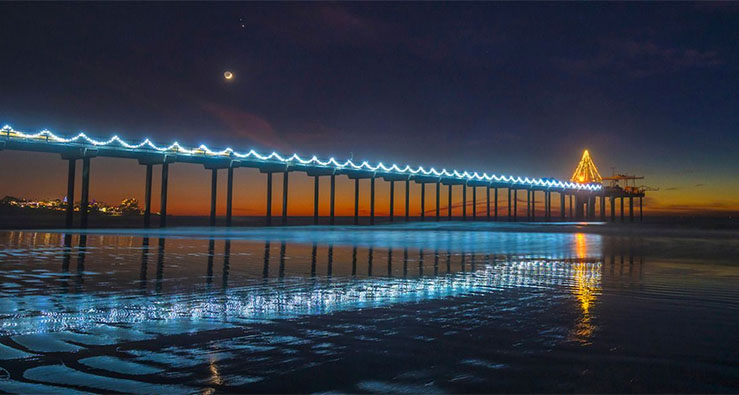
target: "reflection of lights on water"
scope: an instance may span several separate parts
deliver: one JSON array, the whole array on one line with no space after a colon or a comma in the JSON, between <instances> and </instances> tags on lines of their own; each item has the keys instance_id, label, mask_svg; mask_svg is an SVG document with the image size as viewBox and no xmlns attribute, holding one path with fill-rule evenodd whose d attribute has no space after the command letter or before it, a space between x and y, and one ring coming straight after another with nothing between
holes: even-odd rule
<instances>
[{"instance_id":1,"label":"reflection of lights on water","mask_svg":"<svg viewBox=\"0 0 739 395\"><path fill-rule=\"evenodd\" d=\"M581 233L577 233L575 236L575 251L577 259L583 259L587 257L587 245L586 241L585 234Z\"/></svg>"},{"instance_id":2,"label":"reflection of lights on water","mask_svg":"<svg viewBox=\"0 0 739 395\"><path fill-rule=\"evenodd\" d=\"M573 332L573 337L581 342L586 343L595 330L595 326L592 322L592 317L591 310L601 289L601 280L602 266L601 262L591 263L583 261L587 254L587 245L584 234L579 233L575 235L575 253L578 259L573 265L573 279L574 281L572 291L579 302L582 314Z\"/></svg>"},{"instance_id":3,"label":"reflection of lights on water","mask_svg":"<svg viewBox=\"0 0 739 395\"><path fill-rule=\"evenodd\" d=\"M581 277L571 261L526 259L481 266L478 271L412 279L390 278L377 278L324 282L306 284L300 279L293 283L286 279L280 284L269 282L265 286L232 288L220 293L186 294L152 296L73 294L55 296L54 306L37 298L24 299L27 303L20 303L13 320L2 320L1 334L45 333L63 330L88 328L101 324L144 324L139 328L147 331L147 323L157 321L186 320L216 322L241 322L264 319L287 318L303 315L324 314L344 310L386 306L391 304L435 299L472 293L478 294L522 287L541 287L569 285L569 279ZM595 270L601 266L590 265L588 270Z\"/></svg>"},{"instance_id":4,"label":"reflection of lights on water","mask_svg":"<svg viewBox=\"0 0 739 395\"><path fill-rule=\"evenodd\" d=\"M217 363L212 357L209 364L209 370L211 375L210 379L210 383L216 385L223 385L223 380L218 369Z\"/></svg>"}]
</instances>

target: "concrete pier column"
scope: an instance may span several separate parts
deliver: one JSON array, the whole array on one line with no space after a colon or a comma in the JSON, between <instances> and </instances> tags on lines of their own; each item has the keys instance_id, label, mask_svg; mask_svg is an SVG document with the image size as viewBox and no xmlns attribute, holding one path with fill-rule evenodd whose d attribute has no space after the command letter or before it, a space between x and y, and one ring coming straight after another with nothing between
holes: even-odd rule
<instances>
[{"instance_id":1,"label":"concrete pier column","mask_svg":"<svg viewBox=\"0 0 739 395\"><path fill-rule=\"evenodd\" d=\"M466 221L467 219L467 210L466 201L467 191L467 187L466 183L462 185L463 191L462 207L463 211L463 221Z\"/></svg>"},{"instance_id":2,"label":"concrete pier column","mask_svg":"<svg viewBox=\"0 0 739 395\"><path fill-rule=\"evenodd\" d=\"M71 228L73 224L74 204L74 191L75 183L76 161L75 159L68 159L68 175L67 196L66 219L66 228Z\"/></svg>"},{"instance_id":3,"label":"concrete pier column","mask_svg":"<svg viewBox=\"0 0 739 395\"><path fill-rule=\"evenodd\" d=\"M214 168L212 169L211 188L211 194L210 217L210 223L209 221L210 226L215 226L216 214L217 189L217 179L218 169Z\"/></svg>"},{"instance_id":4,"label":"concrete pier column","mask_svg":"<svg viewBox=\"0 0 739 395\"><path fill-rule=\"evenodd\" d=\"M266 212L266 226L270 226L272 222L272 173L268 171L267 176L267 188L266 205L267 203Z\"/></svg>"},{"instance_id":5,"label":"concrete pier column","mask_svg":"<svg viewBox=\"0 0 739 395\"><path fill-rule=\"evenodd\" d=\"M375 177L373 176L370 180L370 225L374 225L375 213Z\"/></svg>"},{"instance_id":6,"label":"concrete pier column","mask_svg":"<svg viewBox=\"0 0 739 395\"><path fill-rule=\"evenodd\" d=\"M421 189L421 198L420 202L421 208L420 213L421 221L425 221L425 183L420 183Z\"/></svg>"},{"instance_id":7,"label":"concrete pier column","mask_svg":"<svg viewBox=\"0 0 739 395\"><path fill-rule=\"evenodd\" d=\"M472 197L473 201L472 214L473 221L475 221L477 216L476 215L477 209L477 205L476 192L477 188L476 186L472 186Z\"/></svg>"},{"instance_id":8,"label":"concrete pier column","mask_svg":"<svg viewBox=\"0 0 739 395\"><path fill-rule=\"evenodd\" d=\"M448 185L448 218L451 222L452 217L452 184Z\"/></svg>"},{"instance_id":9,"label":"concrete pier column","mask_svg":"<svg viewBox=\"0 0 739 395\"><path fill-rule=\"evenodd\" d=\"M82 190L81 194L80 215L80 228L87 228L88 220L89 192L89 183L90 161L90 157L84 157L82 160L83 165L82 170Z\"/></svg>"},{"instance_id":10,"label":"concrete pier column","mask_svg":"<svg viewBox=\"0 0 739 395\"><path fill-rule=\"evenodd\" d=\"M166 227L167 217L167 205L168 183L168 172L169 164L165 162L162 165L162 171L161 175L162 179L161 181L160 210L160 227L162 228Z\"/></svg>"},{"instance_id":11,"label":"concrete pier column","mask_svg":"<svg viewBox=\"0 0 739 395\"><path fill-rule=\"evenodd\" d=\"M517 204L517 193L518 189L513 189L513 221L516 222L517 220L517 211L518 213Z\"/></svg>"},{"instance_id":12,"label":"concrete pier column","mask_svg":"<svg viewBox=\"0 0 739 395\"><path fill-rule=\"evenodd\" d=\"M591 220L595 220L595 205L596 197L595 195L591 195L589 199L590 203L590 218Z\"/></svg>"},{"instance_id":13,"label":"concrete pier column","mask_svg":"<svg viewBox=\"0 0 739 395\"><path fill-rule=\"evenodd\" d=\"M490 202L491 204L490 197L490 186L486 186L486 196L487 216L487 221L490 221L491 219L491 215Z\"/></svg>"},{"instance_id":14,"label":"concrete pier column","mask_svg":"<svg viewBox=\"0 0 739 395\"><path fill-rule=\"evenodd\" d=\"M532 197L531 208L531 220L534 221L536 220L536 190L534 189L532 189L531 193Z\"/></svg>"},{"instance_id":15,"label":"concrete pier column","mask_svg":"<svg viewBox=\"0 0 739 395\"><path fill-rule=\"evenodd\" d=\"M498 219L498 189L496 186L494 189L494 220L497 221Z\"/></svg>"},{"instance_id":16,"label":"concrete pier column","mask_svg":"<svg viewBox=\"0 0 739 395\"><path fill-rule=\"evenodd\" d=\"M226 226L232 226L232 219L233 197L233 172L234 170L232 166L227 169L227 192L226 215Z\"/></svg>"},{"instance_id":17,"label":"concrete pier column","mask_svg":"<svg viewBox=\"0 0 739 395\"><path fill-rule=\"evenodd\" d=\"M282 225L287 225L288 207L288 180L289 180L288 176L289 172L285 169L283 177L283 194L282 217Z\"/></svg>"},{"instance_id":18,"label":"concrete pier column","mask_svg":"<svg viewBox=\"0 0 739 395\"><path fill-rule=\"evenodd\" d=\"M641 195L639 198L639 221L642 222L643 222L643 198Z\"/></svg>"},{"instance_id":19,"label":"concrete pier column","mask_svg":"<svg viewBox=\"0 0 739 395\"><path fill-rule=\"evenodd\" d=\"M625 222L624 216L625 218L624 207L624 197L621 197L620 200L620 212L621 222Z\"/></svg>"},{"instance_id":20,"label":"concrete pier column","mask_svg":"<svg viewBox=\"0 0 739 395\"><path fill-rule=\"evenodd\" d=\"M314 225L317 225L319 221L319 182L320 176L316 175L314 177L314 217L313 221Z\"/></svg>"},{"instance_id":21,"label":"concrete pier column","mask_svg":"<svg viewBox=\"0 0 739 395\"><path fill-rule=\"evenodd\" d=\"M600 217L601 221L605 221L605 208L606 202L605 195L601 195L600 198Z\"/></svg>"},{"instance_id":22,"label":"concrete pier column","mask_svg":"<svg viewBox=\"0 0 739 395\"><path fill-rule=\"evenodd\" d=\"M616 198L615 196L611 196L610 210L611 212L611 222L615 222L616 220L615 216Z\"/></svg>"},{"instance_id":23,"label":"concrete pier column","mask_svg":"<svg viewBox=\"0 0 739 395\"><path fill-rule=\"evenodd\" d=\"M390 222L393 222L393 217L395 213L395 181L390 181Z\"/></svg>"},{"instance_id":24,"label":"concrete pier column","mask_svg":"<svg viewBox=\"0 0 739 395\"><path fill-rule=\"evenodd\" d=\"M354 214L353 223L354 225L358 225L359 203L359 180L357 177L355 180L355 195Z\"/></svg>"},{"instance_id":25,"label":"concrete pier column","mask_svg":"<svg viewBox=\"0 0 739 395\"><path fill-rule=\"evenodd\" d=\"M389 214L389 218L390 222L394 222L394 194L395 196L394 189L394 182L396 181L390 181L390 187Z\"/></svg>"},{"instance_id":26,"label":"concrete pier column","mask_svg":"<svg viewBox=\"0 0 739 395\"><path fill-rule=\"evenodd\" d=\"M508 189L508 199L507 203L508 215L508 221L511 221L512 217L512 202L511 198L512 192L510 186Z\"/></svg>"},{"instance_id":27,"label":"concrete pier column","mask_svg":"<svg viewBox=\"0 0 739 395\"><path fill-rule=\"evenodd\" d=\"M563 222L565 219L565 194L563 190L561 193L560 191L560 217Z\"/></svg>"},{"instance_id":28,"label":"concrete pier column","mask_svg":"<svg viewBox=\"0 0 739 395\"><path fill-rule=\"evenodd\" d=\"M527 201L526 210L526 217L527 221L530 221L531 219L531 191L532 190L528 189L526 191L526 203Z\"/></svg>"},{"instance_id":29,"label":"concrete pier column","mask_svg":"<svg viewBox=\"0 0 739 395\"><path fill-rule=\"evenodd\" d=\"M409 211L410 191L410 180L406 178L405 183L405 221L408 222L409 220Z\"/></svg>"},{"instance_id":30,"label":"concrete pier column","mask_svg":"<svg viewBox=\"0 0 739 395\"><path fill-rule=\"evenodd\" d=\"M544 203L543 201L544 207L543 206L544 211L543 218L546 222L548 219L548 193L545 189L543 192L544 196Z\"/></svg>"},{"instance_id":31,"label":"concrete pier column","mask_svg":"<svg viewBox=\"0 0 739 395\"><path fill-rule=\"evenodd\" d=\"M330 180L330 225L334 225L335 223L335 175L331 173Z\"/></svg>"},{"instance_id":32,"label":"concrete pier column","mask_svg":"<svg viewBox=\"0 0 739 395\"><path fill-rule=\"evenodd\" d=\"M436 184L436 221L440 221L440 182L437 181Z\"/></svg>"},{"instance_id":33,"label":"concrete pier column","mask_svg":"<svg viewBox=\"0 0 739 395\"><path fill-rule=\"evenodd\" d=\"M573 211L573 194L570 194L569 197L569 215L570 219L572 219L574 218Z\"/></svg>"},{"instance_id":34,"label":"concrete pier column","mask_svg":"<svg viewBox=\"0 0 739 395\"><path fill-rule=\"evenodd\" d=\"M629 220L630 222L634 222L634 205L633 196L629 196Z\"/></svg>"},{"instance_id":35,"label":"concrete pier column","mask_svg":"<svg viewBox=\"0 0 739 395\"><path fill-rule=\"evenodd\" d=\"M151 206L152 178L153 168L153 164L147 164L146 167L145 197L144 203L145 205L144 214L144 224L145 228L150 228Z\"/></svg>"},{"instance_id":36,"label":"concrete pier column","mask_svg":"<svg viewBox=\"0 0 739 395\"><path fill-rule=\"evenodd\" d=\"M544 217L545 221L549 220L550 213L549 208L549 201L550 195L548 190L544 190Z\"/></svg>"},{"instance_id":37,"label":"concrete pier column","mask_svg":"<svg viewBox=\"0 0 739 395\"><path fill-rule=\"evenodd\" d=\"M546 193L546 198L547 202L546 213L547 221L550 221L551 219L551 209L552 205L551 198L551 191L547 190Z\"/></svg>"}]
</instances>

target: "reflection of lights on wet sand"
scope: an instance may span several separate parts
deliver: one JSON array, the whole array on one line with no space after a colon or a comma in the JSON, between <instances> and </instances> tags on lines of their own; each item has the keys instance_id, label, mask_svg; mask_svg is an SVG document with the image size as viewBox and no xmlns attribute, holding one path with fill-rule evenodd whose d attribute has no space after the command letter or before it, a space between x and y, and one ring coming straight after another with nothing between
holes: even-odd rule
<instances>
[{"instance_id":1,"label":"reflection of lights on wet sand","mask_svg":"<svg viewBox=\"0 0 739 395\"><path fill-rule=\"evenodd\" d=\"M211 384L218 385L223 385L223 380L218 369L218 367L216 362L212 357L209 364L210 375L211 373L210 382Z\"/></svg>"},{"instance_id":2,"label":"reflection of lights on wet sand","mask_svg":"<svg viewBox=\"0 0 739 395\"><path fill-rule=\"evenodd\" d=\"M185 322L207 321L211 323L246 322L254 320L296 317L302 315L323 314L350 309L379 307L394 304L451 297L472 292L495 292L504 289L524 287L561 286L567 280L577 276L573 272L576 268L571 261L526 259L484 266L483 270L417 279L380 278L311 284L296 283L279 286L270 283L263 287L251 286L227 289L225 293L185 294L127 297L116 296L104 297L92 294L63 295L65 309L59 310L30 298L17 310L27 312L0 321L0 334L8 335L52 332L71 329L84 330L101 324L130 325L132 329L151 330L148 323L162 320L172 325Z\"/></svg>"},{"instance_id":3,"label":"reflection of lights on wet sand","mask_svg":"<svg viewBox=\"0 0 739 395\"><path fill-rule=\"evenodd\" d=\"M580 233L575 235L575 254L578 260L573 265L573 278L574 282L572 290L580 304L582 315L573 331L573 337L578 341L586 343L595 330L595 326L592 322L591 310L601 289L600 285L602 265L600 262L592 263L586 262L587 252L587 245L584 234Z\"/></svg>"}]
</instances>

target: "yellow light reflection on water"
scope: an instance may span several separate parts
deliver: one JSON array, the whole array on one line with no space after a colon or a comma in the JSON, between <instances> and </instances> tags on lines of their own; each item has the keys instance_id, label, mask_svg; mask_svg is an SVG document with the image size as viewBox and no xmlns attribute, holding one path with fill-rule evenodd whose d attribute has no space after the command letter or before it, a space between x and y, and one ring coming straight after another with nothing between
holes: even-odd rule
<instances>
[{"instance_id":1,"label":"yellow light reflection on water","mask_svg":"<svg viewBox=\"0 0 739 395\"><path fill-rule=\"evenodd\" d=\"M588 246L585 234L579 233L575 235L575 253L577 260L573 264L573 284L572 291L579 303L582 314L570 336L575 340L585 344L589 344L589 340L592 336L596 328L592 321L592 315L591 311L601 290L600 284L602 267L600 262L587 262L587 250Z\"/></svg>"}]
</instances>

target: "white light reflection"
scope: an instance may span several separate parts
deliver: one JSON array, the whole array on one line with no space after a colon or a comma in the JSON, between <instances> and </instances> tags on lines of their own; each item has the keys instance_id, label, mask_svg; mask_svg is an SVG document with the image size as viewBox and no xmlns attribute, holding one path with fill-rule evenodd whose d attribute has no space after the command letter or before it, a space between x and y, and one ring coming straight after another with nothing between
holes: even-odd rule
<instances>
[{"instance_id":1,"label":"white light reflection","mask_svg":"<svg viewBox=\"0 0 739 395\"><path fill-rule=\"evenodd\" d=\"M10 335L52 332L66 330L84 330L101 324L124 325L147 331L147 323L159 321L205 321L213 323L233 323L331 313L338 311L386 306L393 304L430 300L473 293L488 293L510 288L529 287L537 288L559 286L572 286L583 267L577 267L567 260L514 260L486 265L476 272L458 273L435 277L409 279L391 278L376 278L323 282L307 284L302 283L284 286L269 282L259 287L245 287L229 289L221 293L213 293L178 295L140 296L125 295L107 296L88 294L52 296L44 301L34 297L35 303L19 303L15 316L3 319L0 328L1 335ZM601 263L590 263L586 266L599 283ZM51 310L52 305L64 306L65 311Z\"/></svg>"}]
</instances>

